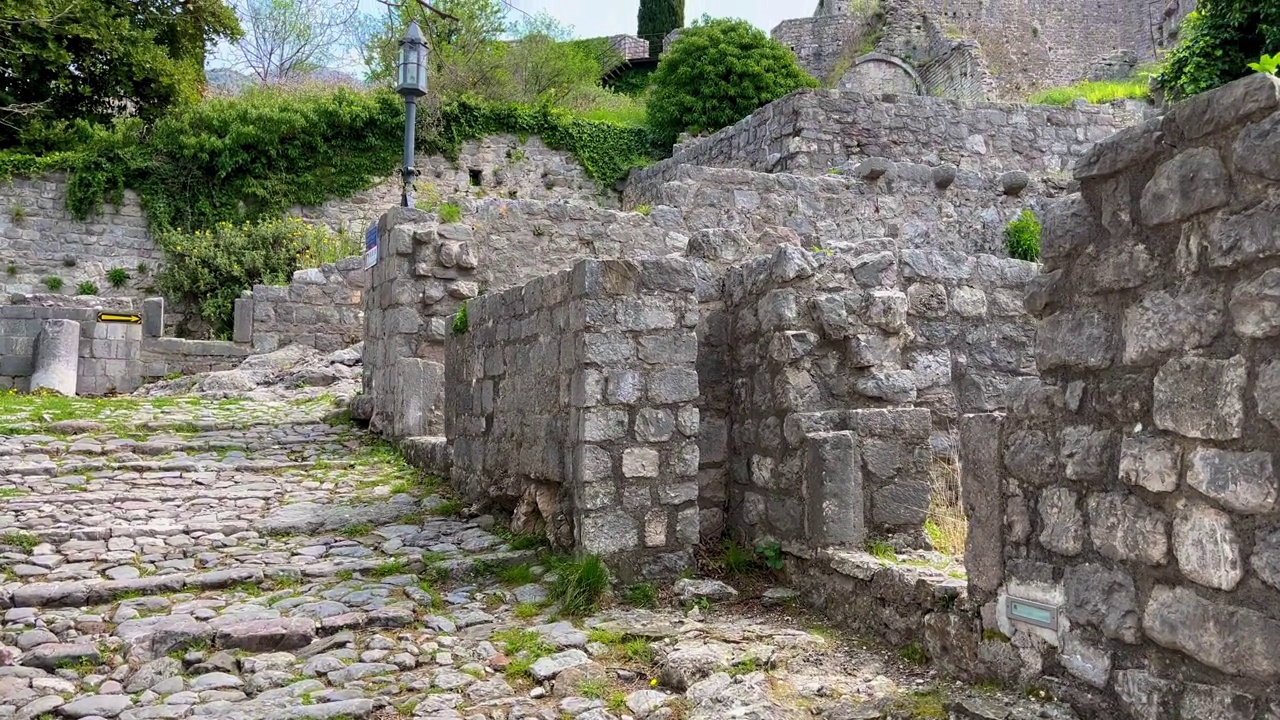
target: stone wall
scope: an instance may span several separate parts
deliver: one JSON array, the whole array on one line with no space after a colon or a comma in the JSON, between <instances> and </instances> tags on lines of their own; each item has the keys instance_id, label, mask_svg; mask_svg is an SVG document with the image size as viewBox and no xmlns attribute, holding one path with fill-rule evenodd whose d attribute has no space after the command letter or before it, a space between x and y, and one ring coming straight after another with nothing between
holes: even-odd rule
<instances>
[{"instance_id":1,"label":"stone wall","mask_svg":"<svg viewBox=\"0 0 1280 720\"><path fill-rule=\"evenodd\" d=\"M820 90L802 90L768 105L737 124L680 149L671 158L631 173L626 185L654 187L672 179L681 164L738 168L770 173L822 174L847 162L873 157L925 165L951 164L965 171L992 173L1011 171L1064 177L1071 166L1095 142L1142 119L1122 105L1067 107L1032 106L991 103L964 103L923 96L871 96ZM653 192L628 190L642 195Z\"/></svg>"},{"instance_id":2,"label":"stone wall","mask_svg":"<svg viewBox=\"0 0 1280 720\"><path fill-rule=\"evenodd\" d=\"M105 205L100 213L84 221L77 220L66 210L67 180L61 173L38 178L15 178L0 184L0 293L44 293L44 278L61 277L65 292L73 291L81 281L94 282L102 294L141 297L151 292L151 273L163 262L163 254L148 231L145 215L135 193L126 192L121 206ZM548 149L537 137L523 141L509 134L464 143L456 162L440 157L420 157L415 161L420 172L418 198L424 207L457 201L457 197L484 197L590 200L603 206L614 202L587 175L570 153ZM316 208L294 207L291 213L337 231L359 234L376 222L387 207L399 204L402 186L396 177L346 199L336 199ZM126 269L132 278L122 289L111 289L105 273L115 267Z\"/></svg>"},{"instance_id":3,"label":"stone wall","mask_svg":"<svg viewBox=\"0 0 1280 720\"><path fill-rule=\"evenodd\" d=\"M192 375L201 373L235 369L252 351L248 345L232 342L208 340L191 340L172 337L144 337L141 342L140 354L142 383L146 383L178 375Z\"/></svg>"},{"instance_id":4,"label":"stone wall","mask_svg":"<svg viewBox=\"0 0 1280 720\"><path fill-rule=\"evenodd\" d=\"M69 297L58 295L13 295L8 304L0 305L0 387L27 391L32 369L36 338L40 333L42 321L48 319L64 319L78 321L80 328L80 342L76 389L77 395L99 395L131 392L141 385L142 365L140 357L143 329L141 324L97 322L99 311L127 315L135 313L134 301L128 298Z\"/></svg>"},{"instance_id":5,"label":"stone wall","mask_svg":"<svg viewBox=\"0 0 1280 720\"><path fill-rule=\"evenodd\" d=\"M445 423L453 444L453 484L469 499L486 501L515 511L514 529L545 532L556 546L600 554L621 577L672 577L693 564L692 547L698 540L698 377L695 367L698 312L692 267L679 260L618 261L583 260L568 270L467 302L467 330L450 336L446 366Z\"/></svg>"},{"instance_id":6,"label":"stone wall","mask_svg":"<svg viewBox=\"0 0 1280 720\"><path fill-rule=\"evenodd\" d=\"M375 426L384 427L402 414L389 388L416 384L422 373L436 372L419 363L401 366L410 376L397 380L397 363L410 359L438 364L444 361L444 343L455 315L464 302L485 292L514 286L573 265L578 260L590 257L652 257L683 249L688 238L658 227L640 213L622 213L581 204L491 200L467 203L462 224L440 225L434 215L412 209L394 208L382 218L379 262L371 269L364 304L366 350L364 357L364 393L372 398ZM440 418L426 415L392 433L398 436L438 435ZM425 406L439 413L440 397Z\"/></svg>"},{"instance_id":7,"label":"stone wall","mask_svg":"<svg viewBox=\"0 0 1280 720\"><path fill-rule=\"evenodd\" d=\"M805 247L833 247L870 240L906 247L969 253L1005 254L1004 228L1027 207L1039 211L1045 198L1065 194L1066 181L1015 173L1004 176L958 170L953 166L873 161L846 163L833 174L809 177L687 165L675 168L665 184L631 183L623 197L627 207L648 206L651 220L661 227L688 236L706 227L738 231L750 239L792 240ZM738 260L773 249L756 245L731 259Z\"/></svg>"},{"instance_id":8,"label":"stone wall","mask_svg":"<svg viewBox=\"0 0 1280 720\"><path fill-rule=\"evenodd\" d=\"M754 537L767 536L817 547L860 545L869 535L911 534L917 546L929 503L932 448L949 455L950 431L961 410L1001 408L1003 392L1014 378L1035 374L1031 351L1034 327L1021 306L1022 289L1035 272L1035 265L991 257L868 246L827 254L787 246L730 270L724 291L729 360L725 375L703 374L703 387L729 382L733 392L728 415L729 522ZM837 506L842 515L827 516Z\"/></svg>"},{"instance_id":9,"label":"stone wall","mask_svg":"<svg viewBox=\"0 0 1280 720\"><path fill-rule=\"evenodd\" d=\"M248 343L255 353L265 353L293 344L300 344L327 352L350 346L360 341L364 330L362 294L365 278L363 257L351 257L321 267L295 271L290 284L286 286L257 285L237 301L233 337L237 342Z\"/></svg>"},{"instance_id":10,"label":"stone wall","mask_svg":"<svg viewBox=\"0 0 1280 720\"><path fill-rule=\"evenodd\" d=\"M0 183L0 293L49 293L44 283L46 278L56 277L62 280L64 290L71 293L81 282L93 282L103 293L114 294L106 278L107 270L122 267L132 279L121 292L140 295L138 287L150 283L149 273L161 263L162 253L148 234L145 217L136 194L126 191L121 206L104 205L100 213L84 221L75 219L66 208L66 177L59 173L39 178L14 178Z\"/></svg>"},{"instance_id":11,"label":"stone wall","mask_svg":"<svg viewBox=\"0 0 1280 720\"><path fill-rule=\"evenodd\" d=\"M617 202L588 176L578 161L568 152L548 149L538 136L521 139L514 135L495 135L462 143L457 161L438 156L418 156L414 162L418 173L415 200L420 208L430 210L445 202L457 203L459 198L485 198L588 201L606 207ZM321 223L336 231L343 230L360 233L377 222L387 207L400 205L403 184L397 176L350 198L332 200L317 208L294 207L292 213L310 222Z\"/></svg>"},{"instance_id":12,"label":"stone wall","mask_svg":"<svg viewBox=\"0 0 1280 720\"><path fill-rule=\"evenodd\" d=\"M1082 190L1050 210L1044 228L1044 271L1026 301L1042 318L1035 351L1043 381L1022 381L1010 391L1008 414L966 416L964 426L965 487L987 499L979 524L971 528L968 564L971 589L991 600L1001 629L1086 717L1129 717L1138 720L1275 717L1280 701L1280 511L1274 462L1280 442L1280 192L1280 80L1255 75L1175 105L1166 115L1100 143L1075 167ZM1056 628L1011 621L1007 610L1016 599L1037 602L1059 613Z\"/></svg>"},{"instance_id":13,"label":"stone wall","mask_svg":"<svg viewBox=\"0 0 1280 720\"><path fill-rule=\"evenodd\" d=\"M839 76L841 67L850 64L854 57L861 54L862 48L874 34L876 21L872 15L841 14L818 17L785 20L772 30L771 37L792 50L799 64L811 75L821 81L829 81Z\"/></svg>"},{"instance_id":14,"label":"stone wall","mask_svg":"<svg viewBox=\"0 0 1280 720\"><path fill-rule=\"evenodd\" d=\"M935 64L930 90L948 97L975 98L979 97L1020 100L1049 87L1068 85L1099 75L1103 68L1113 67L1117 55L1148 63L1176 44L1183 18L1195 8L1194 0L1120 0L1104 3L1075 0L1051 3L1016 0L946 0L925 5L909 0L882 0L878 2L843 2L820 4L813 17L785 21L775 28L772 36L795 51L803 66L818 78L827 79L833 68L852 59L848 52L870 34L861 19L877 8L887 16L883 38L892 41L902 27L895 29L895 17L910 15L915 29L933 37L918 48L927 53L896 52L885 47L883 39L877 49L904 57L926 76L925 65Z\"/></svg>"}]
</instances>

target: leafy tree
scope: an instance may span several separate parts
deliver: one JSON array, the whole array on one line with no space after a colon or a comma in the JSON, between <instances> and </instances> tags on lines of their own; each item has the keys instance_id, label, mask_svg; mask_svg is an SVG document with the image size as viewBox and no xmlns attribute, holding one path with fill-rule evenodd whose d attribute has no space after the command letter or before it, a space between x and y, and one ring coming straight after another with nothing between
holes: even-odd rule
<instances>
[{"instance_id":1,"label":"leafy tree","mask_svg":"<svg viewBox=\"0 0 1280 720\"><path fill-rule=\"evenodd\" d=\"M506 50L504 63L514 84L512 100L527 102L546 99L555 102L562 100L576 88L596 86L607 67L612 67L621 58L606 41L572 40L572 28L564 25L545 13L526 18L511 29L515 39Z\"/></svg>"},{"instance_id":2,"label":"leafy tree","mask_svg":"<svg viewBox=\"0 0 1280 720\"><path fill-rule=\"evenodd\" d=\"M1250 73L1249 63L1257 62L1264 53L1280 52L1280 3L1275 0L1199 0L1196 11L1187 16L1182 27L1183 41L1169 54L1167 66L1157 80L1173 100L1214 88Z\"/></svg>"},{"instance_id":3,"label":"leafy tree","mask_svg":"<svg viewBox=\"0 0 1280 720\"><path fill-rule=\"evenodd\" d=\"M714 131L736 122L766 104L800 88L817 87L819 83L799 66L790 50L745 21L732 19L711 19L705 16L687 29L663 56L654 74L647 102L648 119L652 127L664 140L673 142L680 132L701 132Z\"/></svg>"},{"instance_id":4,"label":"leafy tree","mask_svg":"<svg viewBox=\"0 0 1280 720\"><path fill-rule=\"evenodd\" d=\"M263 82L292 80L318 69L330 67L349 43L358 7L358 0L240 0L236 7L245 34L233 47L232 53L239 62Z\"/></svg>"},{"instance_id":5,"label":"leafy tree","mask_svg":"<svg viewBox=\"0 0 1280 720\"><path fill-rule=\"evenodd\" d=\"M503 96L510 81L503 64L506 47L499 41L507 31L505 12L499 0L433 0L432 6L458 19L450 20L433 13L415 1L386 6L388 11L380 17L365 17L361 31L363 60L368 70L366 79L371 83L392 84L396 79L399 42L410 21L418 21L429 50L430 86L432 97L449 99L469 92L484 97Z\"/></svg>"},{"instance_id":6,"label":"leafy tree","mask_svg":"<svg viewBox=\"0 0 1280 720\"><path fill-rule=\"evenodd\" d=\"M10 111L0 113L0 144L13 144L20 129L34 120L82 119L98 122L129 113L150 119L176 103L197 99L202 82L206 47L221 38L237 38L241 30L233 12L220 0L0 0L0 107Z\"/></svg>"},{"instance_id":7,"label":"leafy tree","mask_svg":"<svg viewBox=\"0 0 1280 720\"><path fill-rule=\"evenodd\" d=\"M684 0L640 0L638 15L638 36L649 41L652 57L661 54L663 40L671 31L684 26Z\"/></svg>"}]
</instances>

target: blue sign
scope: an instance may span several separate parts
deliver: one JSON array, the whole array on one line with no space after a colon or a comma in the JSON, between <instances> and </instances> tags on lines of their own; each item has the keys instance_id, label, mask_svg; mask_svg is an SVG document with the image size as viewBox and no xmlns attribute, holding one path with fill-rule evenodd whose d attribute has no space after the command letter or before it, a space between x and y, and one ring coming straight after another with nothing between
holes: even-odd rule
<instances>
[{"instance_id":1,"label":"blue sign","mask_svg":"<svg viewBox=\"0 0 1280 720\"><path fill-rule=\"evenodd\" d=\"M365 269L372 268L377 262L378 258L379 228L376 224L367 229L366 236Z\"/></svg>"}]
</instances>

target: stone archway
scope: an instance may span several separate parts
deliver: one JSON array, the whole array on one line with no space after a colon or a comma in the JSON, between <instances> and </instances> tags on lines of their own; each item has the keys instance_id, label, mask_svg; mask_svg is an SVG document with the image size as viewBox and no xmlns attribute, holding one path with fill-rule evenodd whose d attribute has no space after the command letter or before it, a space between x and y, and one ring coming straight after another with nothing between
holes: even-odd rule
<instances>
[{"instance_id":1,"label":"stone archway","mask_svg":"<svg viewBox=\"0 0 1280 720\"><path fill-rule=\"evenodd\" d=\"M911 65L897 57L881 53L869 53L858 58L853 65L839 80L837 89L876 95L889 93L903 95L924 95L923 85L918 74Z\"/></svg>"}]
</instances>

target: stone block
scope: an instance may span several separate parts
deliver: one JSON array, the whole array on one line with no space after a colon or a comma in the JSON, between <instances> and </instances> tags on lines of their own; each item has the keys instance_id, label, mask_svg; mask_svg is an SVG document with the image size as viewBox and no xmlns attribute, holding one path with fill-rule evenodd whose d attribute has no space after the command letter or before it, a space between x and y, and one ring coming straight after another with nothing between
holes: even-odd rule
<instances>
[{"instance_id":1,"label":"stone block","mask_svg":"<svg viewBox=\"0 0 1280 720\"><path fill-rule=\"evenodd\" d=\"M574 457L574 474L575 482L582 485L597 484L610 482L614 479L613 460L609 451L596 445L582 445Z\"/></svg>"},{"instance_id":2,"label":"stone block","mask_svg":"<svg viewBox=\"0 0 1280 720\"><path fill-rule=\"evenodd\" d=\"M1280 528L1267 533L1259 533L1258 538L1250 558L1250 564L1261 580L1280 591Z\"/></svg>"},{"instance_id":3,"label":"stone block","mask_svg":"<svg viewBox=\"0 0 1280 720\"><path fill-rule=\"evenodd\" d=\"M665 365L688 364L697 361L698 347L697 336L691 332L658 335L648 334L636 338L636 348L639 359L647 363Z\"/></svg>"},{"instance_id":4,"label":"stone block","mask_svg":"<svg viewBox=\"0 0 1280 720\"><path fill-rule=\"evenodd\" d=\"M1112 653L1103 648L1086 641L1075 632L1066 632L1062 639L1059 655L1059 661L1068 673L1099 689L1107 687L1112 667Z\"/></svg>"},{"instance_id":5,"label":"stone block","mask_svg":"<svg viewBox=\"0 0 1280 720\"><path fill-rule=\"evenodd\" d=\"M1220 450L1209 448L1199 448L1191 453L1188 459L1186 478L1188 485L1227 508L1240 513L1257 514L1270 512L1277 506L1277 482L1273 467L1272 453L1266 452L1241 452Z\"/></svg>"},{"instance_id":6,"label":"stone block","mask_svg":"<svg viewBox=\"0 0 1280 720\"><path fill-rule=\"evenodd\" d=\"M961 499L968 525L965 548L965 566L970 587L991 593L999 589L1004 580L1004 476L1001 465L1001 444L1000 439L1003 416L995 414L972 414L963 416L960 423L961 486Z\"/></svg>"},{"instance_id":7,"label":"stone block","mask_svg":"<svg viewBox=\"0 0 1280 720\"><path fill-rule=\"evenodd\" d=\"M1135 585L1132 577L1122 568L1109 568L1098 564L1086 563L1067 567L1063 576L1064 612L1073 623L1090 625L1101 630L1105 637L1135 645L1141 639L1140 618L1138 611Z\"/></svg>"},{"instance_id":8,"label":"stone block","mask_svg":"<svg viewBox=\"0 0 1280 720\"><path fill-rule=\"evenodd\" d=\"M1254 339L1271 337L1280 334L1280 269L1270 269L1254 280L1241 283L1235 287L1231 295L1230 308L1236 333L1242 337Z\"/></svg>"},{"instance_id":9,"label":"stone block","mask_svg":"<svg viewBox=\"0 0 1280 720\"><path fill-rule=\"evenodd\" d=\"M642 547L639 524L628 514L621 510L584 513L575 528L578 544L583 552L604 555L610 555L636 550Z\"/></svg>"},{"instance_id":10,"label":"stone block","mask_svg":"<svg viewBox=\"0 0 1280 720\"><path fill-rule=\"evenodd\" d=\"M1044 319L1037 332L1035 346L1037 365L1043 373L1059 368L1072 367L1099 370L1111 367L1115 353L1115 342L1114 319L1099 310L1084 310L1080 311L1063 311Z\"/></svg>"},{"instance_id":11,"label":"stone block","mask_svg":"<svg viewBox=\"0 0 1280 720\"><path fill-rule=\"evenodd\" d=\"M582 421L581 438L587 442L599 442L611 440L619 440L625 437L628 430L629 416L626 410L607 408L594 408L585 410L581 414Z\"/></svg>"},{"instance_id":12,"label":"stone block","mask_svg":"<svg viewBox=\"0 0 1280 720\"><path fill-rule=\"evenodd\" d=\"M1230 517L1224 512L1204 505L1192 503L1179 508L1172 522L1172 539L1173 553L1184 576L1201 585L1227 591L1233 590L1243 577L1243 556L1239 539L1232 525Z\"/></svg>"},{"instance_id":13,"label":"stone block","mask_svg":"<svg viewBox=\"0 0 1280 720\"><path fill-rule=\"evenodd\" d=\"M1239 135L1233 149L1233 158L1238 169L1274 181L1280 181L1280 111L1276 111L1259 122L1247 126Z\"/></svg>"},{"instance_id":14,"label":"stone block","mask_svg":"<svg viewBox=\"0 0 1280 720\"><path fill-rule=\"evenodd\" d=\"M662 547L667 544L668 513L661 509L652 509L646 515L644 529L644 543L646 548Z\"/></svg>"},{"instance_id":15,"label":"stone block","mask_svg":"<svg viewBox=\"0 0 1280 720\"><path fill-rule=\"evenodd\" d=\"M1088 496L1086 503L1089 520L1090 537L1096 550L1105 557L1122 561L1136 561L1152 565L1162 565L1166 561L1168 552L1168 522L1164 513L1125 493L1095 493Z\"/></svg>"},{"instance_id":16,"label":"stone block","mask_svg":"<svg viewBox=\"0 0 1280 720\"><path fill-rule=\"evenodd\" d=\"M859 546L867 537L863 480L856 436L851 431L812 433L804 438L804 474L807 528L789 528L797 540L807 532L807 539L818 546L838 545Z\"/></svg>"},{"instance_id":17,"label":"stone block","mask_svg":"<svg viewBox=\"0 0 1280 720\"><path fill-rule=\"evenodd\" d=\"M1226 688L1197 684L1187 684L1180 703L1181 717L1186 719L1201 718L1216 720L1252 720L1258 702L1253 697L1236 692Z\"/></svg>"},{"instance_id":18,"label":"stone block","mask_svg":"<svg viewBox=\"0 0 1280 720\"><path fill-rule=\"evenodd\" d=\"M663 297L644 296L632 298L619 298L616 307L616 318L619 328L628 331L648 331L675 328L677 323L677 317L671 300Z\"/></svg>"},{"instance_id":19,"label":"stone block","mask_svg":"<svg viewBox=\"0 0 1280 720\"><path fill-rule=\"evenodd\" d=\"M165 314L165 302L163 297L145 298L142 306L143 322L143 332L146 337L161 337L163 333Z\"/></svg>"},{"instance_id":20,"label":"stone block","mask_svg":"<svg viewBox=\"0 0 1280 720\"><path fill-rule=\"evenodd\" d=\"M622 462L622 468L623 476L629 478L653 478L659 475L660 454L657 450L649 448L630 448L623 451Z\"/></svg>"},{"instance_id":21,"label":"stone block","mask_svg":"<svg viewBox=\"0 0 1280 720\"><path fill-rule=\"evenodd\" d=\"M1158 166L1153 176L1144 188L1140 204L1143 224L1160 225L1179 222L1199 213L1225 205L1230 195L1230 181L1228 173L1217 151L1211 148L1200 147L1187 150Z\"/></svg>"},{"instance_id":22,"label":"stone block","mask_svg":"<svg viewBox=\"0 0 1280 720\"><path fill-rule=\"evenodd\" d=\"M1106 475L1112 456L1112 432L1085 426L1064 427L1061 432L1061 460L1066 479L1088 481L1101 479Z\"/></svg>"},{"instance_id":23,"label":"stone block","mask_svg":"<svg viewBox=\"0 0 1280 720\"><path fill-rule=\"evenodd\" d=\"M77 377L80 367L80 354L79 350L81 326L75 320L49 319L42 322L40 332L35 341L29 383L30 391L47 390L73 397L77 390ZM6 369L0 369L0 374L19 374L6 372Z\"/></svg>"},{"instance_id":24,"label":"stone block","mask_svg":"<svg viewBox=\"0 0 1280 720\"><path fill-rule=\"evenodd\" d=\"M1122 441L1119 468L1119 478L1126 483L1142 487L1151 492L1162 493L1172 492L1177 489L1181 473L1182 459L1181 449L1173 442L1164 438L1136 437L1127 437Z\"/></svg>"},{"instance_id":25,"label":"stone block","mask_svg":"<svg viewBox=\"0 0 1280 720\"><path fill-rule=\"evenodd\" d=\"M1116 671L1113 684L1121 706L1133 720L1167 720L1174 716L1175 708L1174 704L1177 688L1175 683L1157 678L1147 671L1138 669L1129 669Z\"/></svg>"},{"instance_id":26,"label":"stone block","mask_svg":"<svg viewBox=\"0 0 1280 720\"><path fill-rule=\"evenodd\" d=\"M1074 556L1082 553L1085 530L1083 516L1079 510L1077 493L1067 488L1053 487L1041 493L1038 506L1042 529L1039 539L1041 544L1046 548L1061 555Z\"/></svg>"},{"instance_id":27,"label":"stone block","mask_svg":"<svg viewBox=\"0 0 1280 720\"><path fill-rule=\"evenodd\" d=\"M650 374L648 380L648 396L651 401L660 405L693 401L699 397L698 375L693 369L677 369L664 370Z\"/></svg>"},{"instance_id":28,"label":"stone block","mask_svg":"<svg viewBox=\"0 0 1280 720\"><path fill-rule=\"evenodd\" d=\"M1280 84L1275 77L1261 73L1256 73L1203 93L1191 97L1177 104L1171 111L1170 116L1186 138L1193 139L1240 125L1254 115L1280 106Z\"/></svg>"},{"instance_id":29,"label":"stone block","mask_svg":"<svg viewBox=\"0 0 1280 720\"><path fill-rule=\"evenodd\" d=\"M1155 377L1153 410L1155 426L1192 438L1226 440L1240 437L1243 431L1244 411L1243 406L1247 369L1244 357L1237 356L1227 360L1218 360L1196 357L1177 358L1162 366Z\"/></svg>"},{"instance_id":30,"label":"stone block","mask_svg":"<svg viewBox=\"0 0 1280 720\"><path fill-rule=\"evenodd\" d=\"M1125 312L1123 330L1124 342L1123 361L1127 364L1136 364L1160 358L1164 353L1174 350L1188 350L1207 345L1213 341L1221 331L1225 318L1223 293L1204 286L1183 287L1179 292L1159 291L1148 294Z\"/></svg>"},{"instance_id":31,"label":"stone block","mask_svg":"<svg viewBox=\"0 0 1280 720\"><path fill-rule=\"evenodd\" d=\"M1280 654L1274 650L1280 646L1280 622L1250 609L1214 602L1187 588L1155 585L1143 613L1143 627L1147 637L1161 646L1181 652L1213 668L1229 675L1246 677L1266 682L1274 682L1280 678Z\"/></svg>"},{"instance_id":32,"label":"stone block","mask_svg":"<svg viewBox=\"0 0 1280 720\"><path fill-rule=\"evenodd\" d=\"M615 333L585 333L583 337L583 361L608 366L614 366L626 364L632 361L635 356L635 349L633 341L627 336Z\"/></svg>"},{"instance_id":33,"label":"stone block","mask_svg":"<svg viewBox=\"0 0 1280 720\"><path fill-rule=\"evenodd\" d=\"M1034 486L1044 486L1054 481L1058 467L1058 455L1055 443L1041 430L1020 429L1010 433L1007 439L1003 457L1004 465L1013 477Z\"/></svg>"},{"instance_id":34,"label":"stone block","mask_svg":"<svg viewBox=\"0 0 1280 720\"><path fill-rule=\"evenodd\" d=\"M641 442L665 442L671 438L675 429L675 420L671 412L664 409L645 408L637 411L635 423L635 439Z\"/></svg>"}]
</instances>

